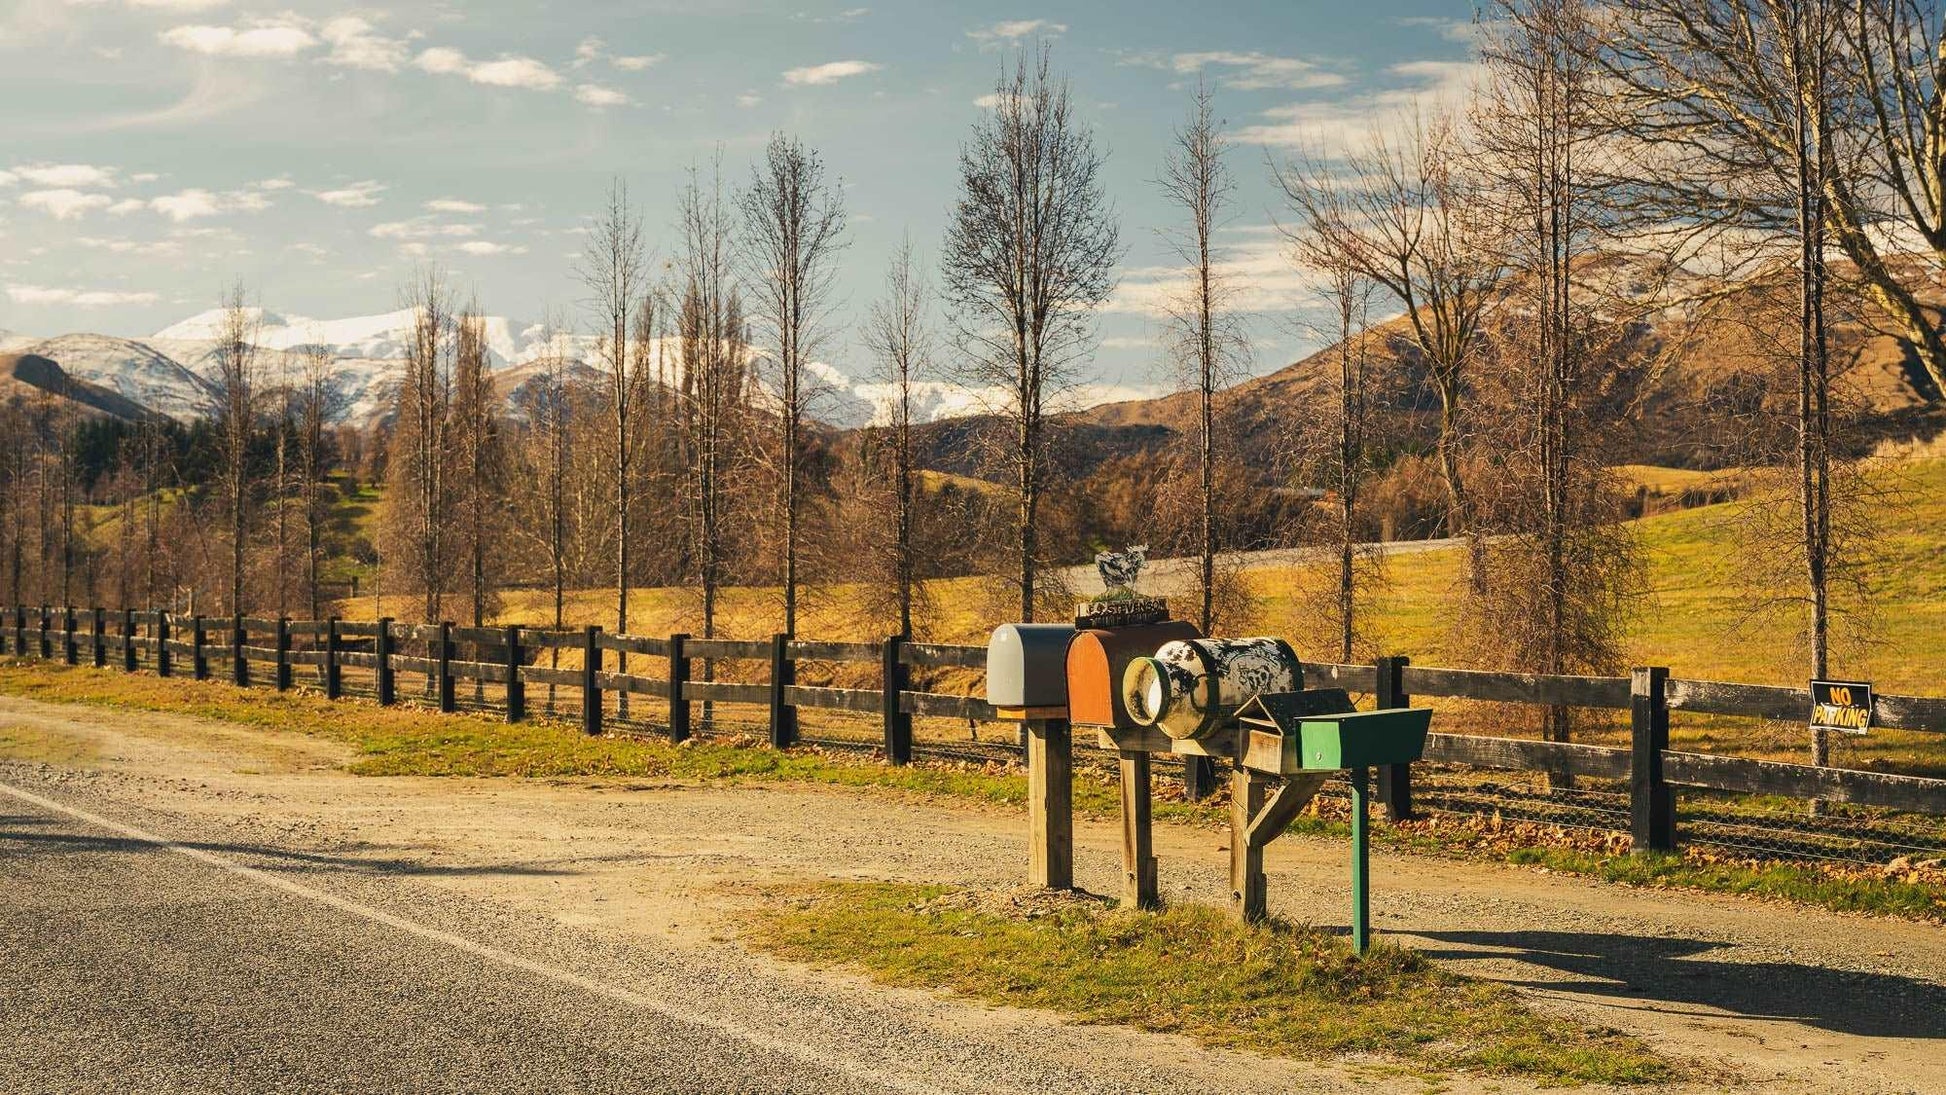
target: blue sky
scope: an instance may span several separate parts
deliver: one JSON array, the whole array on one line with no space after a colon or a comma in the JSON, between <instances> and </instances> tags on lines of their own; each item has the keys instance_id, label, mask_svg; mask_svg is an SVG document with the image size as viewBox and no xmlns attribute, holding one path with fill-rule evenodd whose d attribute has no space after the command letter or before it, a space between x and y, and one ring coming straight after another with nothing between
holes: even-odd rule
<instances>
[{"instance_id":1,"label":"blue sky","mask_svg":"<svg viewBox=\"0 0 1946 1095\"><path fill-rule=\"evenodd\" d=\"M1197 73L1210 80L1233 138L1238 201L1224 237L1252 324L1256 372L1278 368L1300 351L1307 280L1284 267L1271 225L1275 202L1264 165L1300 140L1341 141L1370 115L1456 91L1469 75L1468 5L1398 2L880 4L642 2L558 4L260 4L252 0L9 0L0 14L0 329L50 335L78 329L139 337L212 304L239 277L269 310L321 318L389 311L415 262L437 261L490 312L525 318L574 313L581 293L571 279L580 227L613 176L627 179L654 238L669 238L674 194L687 167L721 150L727 178L738 183L771 131L783 128L818 147L844 182L853 223L830 357L854 373L856 342L845 330L876 295L886 258L906 231L930 260L952 199L956 151L1008 51L1045 39L1110 153L1108 182L1129 246L1120 290L1103 319L1096 373L1106 385L1157 383L1155 306L1173 273L1157 230L1173 217L1153 183Z\"/></svg>"}]
</instances>

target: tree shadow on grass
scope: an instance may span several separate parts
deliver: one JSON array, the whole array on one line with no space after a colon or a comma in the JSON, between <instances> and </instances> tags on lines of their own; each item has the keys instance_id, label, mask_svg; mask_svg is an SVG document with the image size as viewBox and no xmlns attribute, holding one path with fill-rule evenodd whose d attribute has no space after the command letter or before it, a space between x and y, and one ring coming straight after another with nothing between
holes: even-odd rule
<instances>
[{"instance_id":1,"label":"tree shadow on grass","mask_svg":"<svg viewBox=\"0 0 1946 1095\"><path fill-rule=\"evenodd\" d=\"M1715 960L1703 956L1729 948L1710 940L1553 931L1423 931L1410 934L1456 946L1448 949L1420 948L1422 953L1465 972L1466 962L1512 959L1574 975L1574 980L1497 978L1515 985L1654 1003L1699 1005L1747 1018L1802 1024L1838 1033L1879 1037L1946 1039L1946 985L1898 974L1849 971L1788 962Z\"/></svg>"}]
</instances>

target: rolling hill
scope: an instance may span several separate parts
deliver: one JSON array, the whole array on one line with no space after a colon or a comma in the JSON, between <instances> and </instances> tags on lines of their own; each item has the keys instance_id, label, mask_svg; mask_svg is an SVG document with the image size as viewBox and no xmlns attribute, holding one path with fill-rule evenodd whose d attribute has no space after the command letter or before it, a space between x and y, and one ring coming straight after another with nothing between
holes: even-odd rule
<instances>
[{"instance_id":1,"label":"rolling hill","mask_svg":"<svg viewBox=\"0 0 1946 1095\"><path fill-rule=\"evenodd\" d=\"M30 401L46 398L71 401L84 416L99 416L134 421L150 416L154 412L112 390L71 376L50 358L32 353L0 354L0 402Z\"/></svg>"}]
</instances>

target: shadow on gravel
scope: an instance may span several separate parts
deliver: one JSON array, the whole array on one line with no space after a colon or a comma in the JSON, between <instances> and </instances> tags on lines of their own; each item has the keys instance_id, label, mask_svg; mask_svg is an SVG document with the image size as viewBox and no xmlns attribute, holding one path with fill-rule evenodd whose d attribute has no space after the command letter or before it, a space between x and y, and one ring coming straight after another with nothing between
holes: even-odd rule
<instances>
[{"instance_id":1,"label":"shadow on gravel","mask_svg":"<svg viewBox=\"0 0 1946 1095\"><path fill-rule=\"evenodd\" d=\"M315 869L366 875L441 877L446 876L550 876L579 874L589 862L599 862L602 857L577 858L572 867L542 863L443 866L402 859L367 855L313 853L249 844L188 841L175 841L176 846L229 855L269 870L289 869L298 870ZM21 832L18 827L47 824L44 819L0 817L0 859L41 851L49 853L126 852L160 851L162 846L134 839L66 833Z\"/></svg>"},{"instance_id":2,"label":"shadow on gravel","mask_svg":"<svg viewBox=\"0 0 1946 1095\"><path fill-rule=\"evenodd\" d=\"M1718 961L1695 957L1719 949L1720 944L1708 940L1547 931L1481 932L1412 932L1421 937L1457 945L1455 949L1420 949L1428 957L1455 964L1468 961L1513 959L1579 976L1582 980L1509 978L1511 984L1650 1002L1703 1005L1749 1018L1804 1024L1839 1033L1867 1036L1946 1039L1946 986L1900 975L1845 971L1794 963Z\"/></svg>"}]
</instances>

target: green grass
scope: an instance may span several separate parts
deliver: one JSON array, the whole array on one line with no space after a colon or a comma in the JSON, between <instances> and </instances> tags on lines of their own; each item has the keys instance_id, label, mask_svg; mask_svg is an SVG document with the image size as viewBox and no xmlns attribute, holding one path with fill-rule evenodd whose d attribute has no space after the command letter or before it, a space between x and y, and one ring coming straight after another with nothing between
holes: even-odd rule
<instances>
[{"instance_id":1,"label":"green grass","mask_svg":"<svg viewBox=\"0 0 1946 1095\"><path fill-rule=\"evenodd\" d=\"M1508 850L1505 860L1516 865L1532 865L1628 885L1681 888L1782 900L1835 910L1938 922L1946 919L1946 890L1937 885L1909 882L1864 869L1846 872L1781 863L1759 864L1686 855L1603 855L1570 848L1532 846Z\"/></svg>"},{"instance_id":2,"label":"green grass","mask_svg":"<svg viewBox=\"0 0 1946 1095\"><path fill-rule=\"evenodd\" d=\"M1634 1037L1539 1014L1504 987L1442 971L1413 950L1381 943L1359 958L1342 939L1315 929L1276 922L1245 926L1212 908L1186 905L1152 913L1112 909L1092 900L1032 901L1025 915L998 902L938 886L832 882L750 914L744 929L752 945L796 962L862 969L886 984L950 989L989 1002L1054 1010L1082 1021L1186 1035L1201 1043L1313 1060L1373 1057L1420 1071L1504 1074L1557 1083L1650 1083L1676 1078L1678 1068Z\"/></svg>"}]
</instances>

